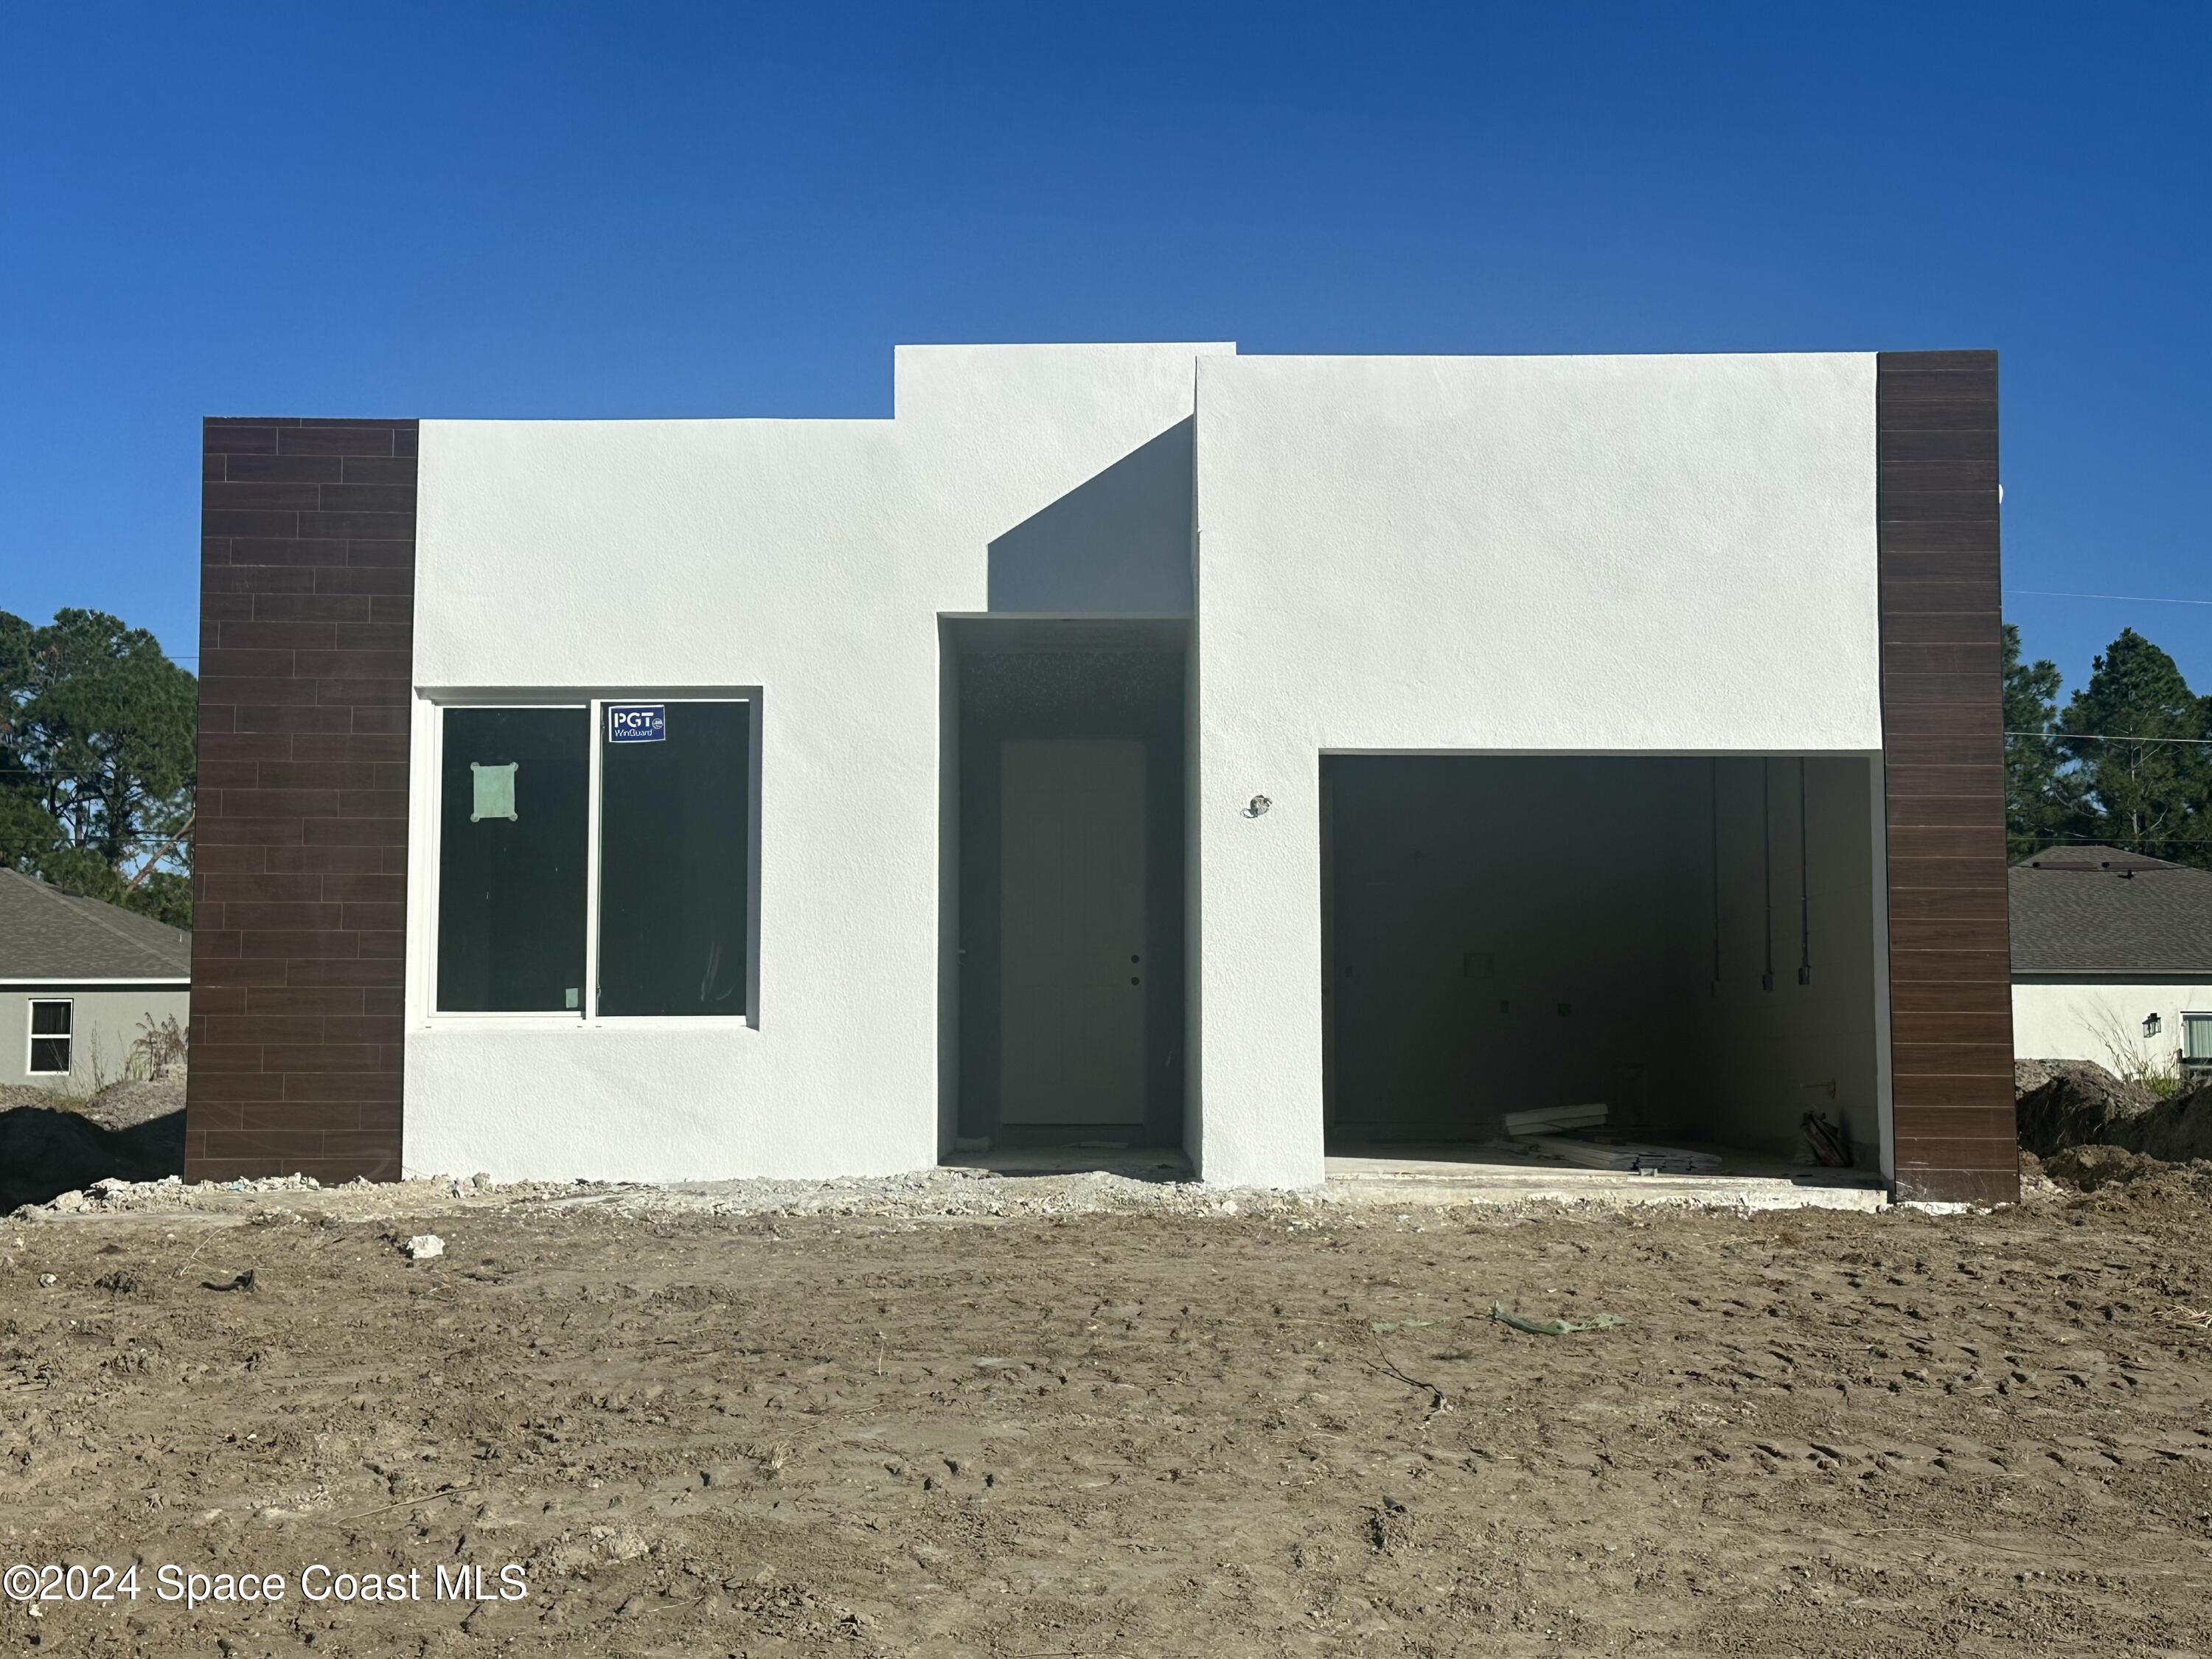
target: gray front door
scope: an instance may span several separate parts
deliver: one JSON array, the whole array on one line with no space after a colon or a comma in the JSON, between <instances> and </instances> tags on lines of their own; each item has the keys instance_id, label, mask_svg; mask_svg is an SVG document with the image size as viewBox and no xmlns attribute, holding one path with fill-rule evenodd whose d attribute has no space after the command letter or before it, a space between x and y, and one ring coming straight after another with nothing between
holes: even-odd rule
<instances>
[{"instance_id":1,"label":"gray front door","mask_svg":"<svg viewBox=\"0 0 2212 1659\"><path fill-rule=\"evenodd\" d=\"M1145 769L1142 742L1125 739L1022 739L1001 744L1001 1123L1011 1126L1139 1126L1145 1116Z\"/></svg>"}]
</instances>

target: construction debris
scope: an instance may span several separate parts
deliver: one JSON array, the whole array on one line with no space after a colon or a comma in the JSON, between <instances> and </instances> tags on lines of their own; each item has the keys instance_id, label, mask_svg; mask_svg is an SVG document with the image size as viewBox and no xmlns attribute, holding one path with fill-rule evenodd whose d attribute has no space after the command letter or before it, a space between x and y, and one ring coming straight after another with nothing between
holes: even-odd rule
<instances>
[{"instance_id":1,"label":"construction debris","mask_svg":"<svg viewBox=\"0 0 2212 1659\"><path fill-rule=\"evenodd\" d=\"M1711 1152L1607 1139L1588 1139L1552 1135L1534 1135L1517 1138L1512 1143L1517 1149L1546 1157L1557 1158L1583 1167L1629 1173L1705 1174L1718 1170L1723 1160Z\"/></svg>"},{"instance_id":2,"label":"construction debris","mask_svg":"<svg viewBox=\"0 0 2212 1659\"><path fill-rule=\"evenodd\" d=\"M1704 1174L1719 1170L1722 1159L1711 1153L1623 1140L1614 1137L1591 1133L1607 1125L1610 1109L1604 1102L1528 1109L1504 1115L1505 1144L1511 1150L1542 1157L1555 1158L1584 1167L1626 1173Z\"/></svg>"},{"instance_id":3,"label":"construction debris","mask_svg":"<svg viewBox=\"0 0 2212 1659\"><path fill-rule=\"evenodd\" d=\"M1853 1168L1854 1158L1847 1129L1831 1121L1825 1113L1808 1111L1801 1120L1801 1163L1832 1168Z\"/></svg>"},{"instance_id":4,"label":"construction debris","mask_svg":"<svg viewBox=\"0 0 2212 1659\"><path fill-rule=\"evenodd\" d=\"M1622 1326L1627 1322L1624 1317L1612 1314L1601 1314L1583 1321L1553 1320L1539 1321L1510 1312L1502 1304L1493 1303L1489 1317L1515 1329L1533 1334L1563 1335Z\"/></svg>"},{"instance_id":5,"label":"construction debris","mask_svg":"<svg viewBox=\"0 0 2212 1659\"><path fill-rule=\"evenodd\" d=\"M1506 1114L1504 1120L1507 1134L1516 1137L1543 1134L1601 1127L1607 1121L1609 1108L1604 1102L1530 1109Z\"/></svg>"}]
</instances>

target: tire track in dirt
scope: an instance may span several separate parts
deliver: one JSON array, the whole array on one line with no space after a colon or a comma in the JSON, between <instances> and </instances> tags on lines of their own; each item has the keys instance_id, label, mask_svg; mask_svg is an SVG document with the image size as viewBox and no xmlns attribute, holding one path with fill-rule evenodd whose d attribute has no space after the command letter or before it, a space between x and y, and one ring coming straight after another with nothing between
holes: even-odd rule
<instances>
[{"instance_id":1,"label":"tire track in dirt","mask_svg":"<svg viewBox=\"0 0 2212 1659\"><path fill-rule=\"evenodd\" d=\"M237 1229L177 1216L10 1227L0 1246L0 1552L7 1559L348 1562L384 1571L459 1560L526 1562L532 1595L519 1605L261 1608L0 1611L9 1633L56 1652L329 1652L891 1654L1790 1653L1892 1656L2212 1650L2212 1337L2169 1316L2209 1302L2201 1202L2112 1193L1984 1217L1434 1212L1407 1221L1328 1206L1285 1219L1137 1214L963 1223L626 1214L525 1206L436 1218L449 1256L409 1265L387 1241L432 1224L282 1215ZM1625 1314L1623 1328L1554 1339L1516 1333L1486 1316L1493 1301L1547 1317ZM201 1288L251 1267L251 1294Z\"/></svg>"}]
</instances>

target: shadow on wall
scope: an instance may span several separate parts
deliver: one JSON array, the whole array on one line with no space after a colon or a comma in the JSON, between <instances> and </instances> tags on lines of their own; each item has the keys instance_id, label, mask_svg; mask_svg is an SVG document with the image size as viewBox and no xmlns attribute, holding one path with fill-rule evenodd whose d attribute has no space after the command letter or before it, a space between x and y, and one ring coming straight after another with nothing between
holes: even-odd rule
<instances>
[{"instance_id":1,"label":"shadow on wall","mask_svg":"<svg viewBox=\"0 0 2212 1659\"><path fill-rule=\"evenodd\" d=\"M1045 613L1094 612L1129 614L1188 613L1194 601L1190 550L1193 516L1194 421L1186 418L988 544L988 605L991 611Z\"/></svg>"}]
</instances>

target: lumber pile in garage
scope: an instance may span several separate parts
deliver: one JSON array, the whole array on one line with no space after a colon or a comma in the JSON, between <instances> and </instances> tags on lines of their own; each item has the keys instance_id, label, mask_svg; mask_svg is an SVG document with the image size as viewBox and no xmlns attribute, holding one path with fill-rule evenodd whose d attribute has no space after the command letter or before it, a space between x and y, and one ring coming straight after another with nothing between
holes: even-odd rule
<instances>
[{"instance_id":1,"label":"lumber pile in garage","mask_svg":"<svg viewBox=\"0 0 2212 1659\"><path fill-rule=\"evenodd\" d=\"M1540 1156L1560 1158L1583 1167L1621 1172L1699 1174L1717 1171L1723 1160L1710 1152L1636 1142L1593 1133L1603 1128L1608 1118L1608 1106L1601 1103L1534 1109L1505 1115L1504 1124L1509 1143L1520 1150Z\"/></svg>"},{"instance_id":2,"label":"lumber pile in garage","mask_svg":"<svg viewBox=\"0 0 2212 1659\"><path fill-rule=\"evenodd\" d=\"M1583 1167L1630 1173L1705 1174L1718 1170L1722 1159L1710 1152L1613 1139L1586 1139L1561 1136L1535 1135L1515 1138L1516 1145L1538 1155L1559 1158Z\"/></svg>"}]
</instances>

